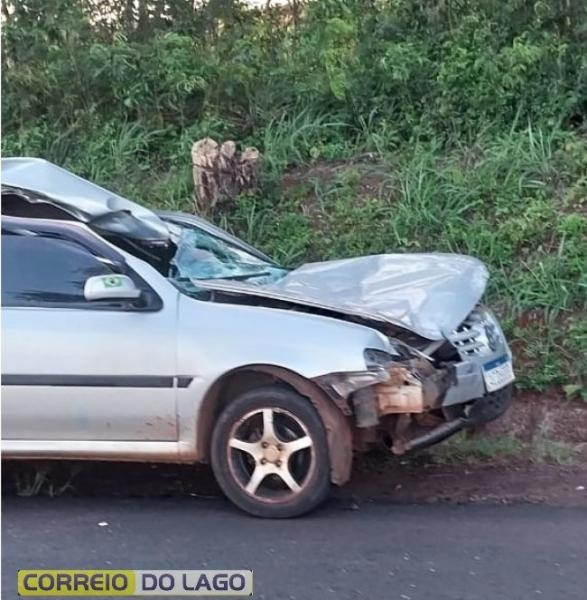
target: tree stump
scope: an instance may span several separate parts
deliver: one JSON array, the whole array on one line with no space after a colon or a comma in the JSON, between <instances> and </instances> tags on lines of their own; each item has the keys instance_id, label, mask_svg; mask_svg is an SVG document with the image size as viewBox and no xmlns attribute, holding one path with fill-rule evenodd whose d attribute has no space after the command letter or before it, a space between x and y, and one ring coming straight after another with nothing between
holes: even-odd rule
<instances>
[{"instance_id":1,"label":"tree stump","mask_svg":"<svg viewBox=\"0 0 587 600\"><path fill-rule=\"evenodd\" d=\"M194 143L191 150L193 170L192 169L195 192L194 212L206 215L218 208L225 207L227 203L244 191L255 189L257 185L261 155L255 147L248 147L239 153L235 142L231 140L225 141L220 145L214 140L210 138L204 138Z\"/></svg>"}]
</instances>

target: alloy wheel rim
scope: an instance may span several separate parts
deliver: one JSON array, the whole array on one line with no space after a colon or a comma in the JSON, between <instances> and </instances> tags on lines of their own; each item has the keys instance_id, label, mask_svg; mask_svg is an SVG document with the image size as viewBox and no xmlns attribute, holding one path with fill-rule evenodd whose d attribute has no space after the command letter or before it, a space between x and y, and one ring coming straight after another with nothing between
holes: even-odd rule
<instances>
[{"instance_id":1,"label":"alloy wheel rim","mask_svg":"<svg viewBox=\"0 0 587 600\"><path fill-rule=\"evenodd\" d=\"M315 468L315 448L306 426L298 417L285 409L265 407L251 411L234 424L230 432L227 447L228 462L231 473L235 481L244 492L258 500L269 503L285 502L301 493L309 481Z\"/></svg>"}]
</instances>

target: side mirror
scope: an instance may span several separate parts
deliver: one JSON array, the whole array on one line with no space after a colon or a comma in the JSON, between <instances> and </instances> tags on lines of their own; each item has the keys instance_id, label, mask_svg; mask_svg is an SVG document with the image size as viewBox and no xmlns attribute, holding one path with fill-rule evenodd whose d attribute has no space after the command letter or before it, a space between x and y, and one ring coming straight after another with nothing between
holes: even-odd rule
<instances>
[{"instance_id":1,"label":"side mirror","mask_svg":"<svg viewBox=\"0 0 587 600\"><path fill-rule=\"evenodd\" d=\"M110 275L93 276L87 279L84 286L84 298L89 301L104 300L131 300L138 299L142 293L129 276L115 274Z\"/></svg>"}]
</instances>

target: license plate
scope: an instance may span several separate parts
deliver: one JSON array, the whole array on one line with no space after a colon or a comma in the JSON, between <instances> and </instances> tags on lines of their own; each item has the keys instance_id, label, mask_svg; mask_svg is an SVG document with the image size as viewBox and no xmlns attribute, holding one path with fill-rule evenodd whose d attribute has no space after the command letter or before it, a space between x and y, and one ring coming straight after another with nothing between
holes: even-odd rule
<instances>
[{"instance_id":1,"label":"license plate","mask_svg":"<svg viewBox=\"0 0 587 600\"><path fill-rule=\"evenodd\" d=\"M504 355L488 363L483 366L483 374L486 387L488 392L492 392L502 388L513 381L515 378L511 361L507 355Z\"/></svg>"}]
</instances>

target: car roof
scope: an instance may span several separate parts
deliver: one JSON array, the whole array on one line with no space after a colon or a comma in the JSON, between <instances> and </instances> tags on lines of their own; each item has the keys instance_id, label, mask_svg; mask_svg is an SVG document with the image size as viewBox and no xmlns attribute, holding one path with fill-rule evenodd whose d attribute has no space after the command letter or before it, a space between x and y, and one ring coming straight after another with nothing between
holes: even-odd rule
<instances>
[{"instance_id":1,"label":"car roof","mask_svg":"<svg viewBox=\"0 0 587 600\"><path fill-rule=\"evenodd\" d=\"M8 186L8 191L22 191L24 195L39 194L43 200L48 200L71 213L82 222L89 222L99 217L122 211L130 213L136 218L147 223L163 237L167 236L168 232L165 225L154 212L140 205L80 177L44 159L25 157L13 157L0 160L1 178L3 187Z\"/></svg>"},{"instance_id":2,"label":"car roof","mask_svg":"<svg viewBox=\"0 0 587 600\"><path fill-rule=\"evenodd\" d=\"M75 221L66 221L51 219L2 216L1 224L2 234L30 235L61 236L77 241L85 246L98 251L103 257L115 262L119 262L121 253L114 250L112 246L83 224Z\"/></svg>"},{"instance_id":3,"label":"car roof","mask_svg":"<svg viewBox=\"0 0 587 600\"><path fill-rule=\"evenodd\" d=\"M37 214L43 218L66 219L71 217L86 224L100 233L108 231L137 239L169 240L169 229L166 222L171 221L192 225L227 242L231 243L267 262L277 265L275 261L257 249L214 225L205 219L192 214L167 211L153 211L82 178L44 159L25 157L1 158L2 192L22 198L23 202L37 205ZM25 210L16 212L15 216L28 217L29 213ZM129 220L128 213L135 219ZM125 217L123 224L120 217ZM41 213L41 207L46 208ZM7 211L2 214L12 214Z\"/></svg>"}]
</instances>

